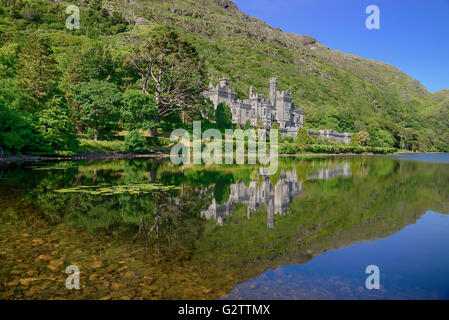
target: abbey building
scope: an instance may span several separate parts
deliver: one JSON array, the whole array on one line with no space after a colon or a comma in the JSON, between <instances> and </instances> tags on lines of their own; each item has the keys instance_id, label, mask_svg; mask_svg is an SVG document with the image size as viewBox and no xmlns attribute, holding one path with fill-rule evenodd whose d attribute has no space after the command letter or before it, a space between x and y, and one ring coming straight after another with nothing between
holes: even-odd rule
<instances>
[{"instance_id":1,"label":"abbey building","mask_svg":"<svg viewBox=\"0 0 449 320\"><path fill-rule=\"evenodd\" d=\"M235 89L231 89L229 79L225 78L221 78L216 86L211 83L208 90L202 94L213 102L215 109L221 103L225 103L231 110L233 123L243 127L248 120L253 128L261 127L270 130L274 122L278 123L282 135L296 138L297 133L299 128L304 126L304 111L297 109L292 101L292 96L290 92L286 91L278 91L277 84L277 78L273 77L270 80L270 89L269 98L267 99L261 94L255 93L253 87L250 87L249 94L249 99L236 99L235 94ZM352 133L339 133L333 130L308 130L310 135L324 139L350 144Z\"/></svg>"},{"instance_id":2,"label":"abbey building","mask_svg":"<svg viewBox=\"0 0 449 320\"><path fill-rule=\"evenodd\" d=\"M277 78L273 77L270 80L270 95L268 100L261 94L255 93L253 87L250 88L249 95L249 99L240 100L235 98L235 89L230 87L229 79L222 77L216 87L211 83L209 86L209 91L204 92L204 96L209 98L214 104L215 108L221 103L226 103L231 110L233 123L243 127L248 120L253 127L260 127L262 126L268 130L272 127L273 123L277 122L279 126L281 134L296 137L297 132L299 127L303 126L304 122L304 112L295 107L292 101L292 96L290 92L286 91L278 91L277 86Z\"/></svg>"}]
</instances>

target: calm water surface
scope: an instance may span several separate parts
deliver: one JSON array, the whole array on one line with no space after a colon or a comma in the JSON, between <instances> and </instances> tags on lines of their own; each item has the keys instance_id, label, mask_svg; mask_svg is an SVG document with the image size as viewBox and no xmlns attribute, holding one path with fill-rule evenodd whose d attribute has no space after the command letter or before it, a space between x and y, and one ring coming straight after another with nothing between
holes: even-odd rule
<instances>
[{"instance_id":1,"label":"calm water surface","mask_svg":"<svg viewBox=\"0 0 449 320\"><path fill-rule=\"evenodd\" d=\"M0 298L9 299L283 299L449 299L449 154L412 154L389 157L372 156L281 159L277 175L265 176L258 166L177 166L163 160L120 160L13 164L0 166ZM70 265L78 265L81 275L81 290L71 291L65 288L65 268ZM366 290L365 267L376 264L380 270L380 290Z\"/></svg>"}]
</instances>

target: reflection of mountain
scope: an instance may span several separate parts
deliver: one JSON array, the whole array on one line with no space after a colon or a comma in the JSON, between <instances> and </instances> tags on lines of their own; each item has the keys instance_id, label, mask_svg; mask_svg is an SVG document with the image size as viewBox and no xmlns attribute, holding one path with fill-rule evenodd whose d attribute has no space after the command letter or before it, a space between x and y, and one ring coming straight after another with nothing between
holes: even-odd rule
<instances>
[{"instance_id":1,"label":"reflection of mountain","mask_svg":"<svg viewBox=\"0 0 449 320\"><path fill-rule=\"evenodd\" d=\"M298 180L296 170L292 169L291 171L281 171L277 184L273 187L268 175L262 175L262 182L254 180L247 186L241 181L230 186L230 193L229 200L221 206L214 198L208 209L201 212L201 216L208 220L215 219L220 226L225 226L228 217L233 215L233 204L242 204L247 205L247 216L249 220L252 213L257 211L266 205L267 211L267 226L274 229L275 221L275 214L287 215L290 211L290 204L296 196L302 194L303 182ZM338 176L349 177L351 173L349 162L332 168L325 168L309 175L307 179L321 179L328 180Z\"/></svg>"}]
</instances>

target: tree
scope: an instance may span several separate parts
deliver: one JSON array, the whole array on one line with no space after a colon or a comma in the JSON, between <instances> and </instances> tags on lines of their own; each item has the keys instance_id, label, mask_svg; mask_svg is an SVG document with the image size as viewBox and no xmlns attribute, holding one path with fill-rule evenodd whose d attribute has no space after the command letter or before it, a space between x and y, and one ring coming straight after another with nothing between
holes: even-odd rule
<instances>
[{"instance_id":1,"label":"tree","mask_svg":"<svg viewBox=\"0 0 449 320\"><path fill-rule=\"evenodd\" d=\"M49 151L56 152L76 151L78 144L78 140L73 128L70 112L65 102L59 97L55 97L49 101L44 109L38 115L39 120L38 124L40 132Z\"/></svg>"},{"instance_id":2,"label":"tree","mask_svg":"<svg viewBox=\"0 0 449 320\"><path fill-rule=\"evenodd\" d=\"M220 129L225 129L232 128L232 114L230 108L224 103L220 103L217 107L215 114L216 123Z\"/></svg>"},{"instance_id":3,"label":"tree","mask_svg":"<svg viewBox=\"0 0 449 320\"><path fill-rule=\"evenodd\" d=\"M252 129L252 126L250 121L248 120L247 120L244 125L243 129L246 130Z\"/></svg>"},{"instance_id":4,"label":"tree","mask_svg":"<svg viewBox=\"0 0 449 320\"><path fill-rule=\"evenodd\" d=\"M296 141L297 144L302 146L308 144L310 144L312 141L307 129L303 127L299 127L297 132Z\"/></svg>"},{"instance_id":5,"label":"tree","mask_svg":"<svg viewBox=\"0 0 449 320\"><path fill-rule=\"evenodd\" d=\"M278 123L277 122L273 122L271 129L275 129L279 130L280 128Z\"/></svg>"},{"instance_id":6,"label":"tree","mask_svg":"<svg viewBox=\"0 0 449 320\"><path fill-rule=\"evenodd\" d=\"M136 90L128 90L124 92L122 99L122 106L120 111L121 115L121 120L127 130L144 129L149 129L154 127L154 118L157 114L157 109L156 102L153 96L145 94L140 91Z\"/></svg>"},{"instance_id":7,"label":"tree","mask_svg":"<svg viewBox=\"0 0 449 320\"><path fill-rule=\"evenodd\" d=\"M339 122L338 127L338 131L341 132L353 132L354 130L354 124L355 120L354 120L352 112L349 110L345 110L338 115Z\"/></svg>"},{"instance_id":8,"label":"tree","mask_svg":"<svg viewBox=\"0 0 449 320\"><path fill-rule=\"evenodd\" d=\"M360 146L361 144L361 142L360 137L358 133L354 133L351 138L350 143L351 146Z\"/></svg>"},{"instance_id":9,"label":"tree","mask_svg":"<svg viewBox=\"0 0 449 320\"><path fill-rule=\"evenodd\" d=\"M111 130L115 127L115 123L118 119L119 113L119 108L121 100L121 94L117 87L113 84L108 82L103 82L96 80L92 80L88 82L83 82L77 85L73 86L73 102L79 106L77 112L82 125L86 127L94 130L94 138L96 142L100 133Z\"/></svg>"},{"instance_id":10,"label":"tree","mask_svg":"<svg viewBox=\"0 0 449 320\"><path fill-rule=\"evenodd\" d=\"M56 82L58 74L56 61L53 57L53 53L47 40L33 36L27 39L27 41L21 50L18 59L18 73L20 76L18 80L18 86L22 92L26 95L28 99L27 104L35 107L48 99L53 94L56 87Z\"/></svg>"},{"instance_id":11,"label":"tree","mask_svg":"<svg viewBox=\"0 0 449 320\"><path fill-rule=\"evenodd\" d=\"M146 139L140 134L138 130L132 130L125 138L125 150L128 152L132 152L143 153L147 151L148 149L148 145Z\"/></svg>"},{"instance_id":12,"label":"tree","mask_svg":"<svg viewBox=\"0 0 449 320\"><path fill-rule=\"evenodd\" d=\"M116 68L114 60L112 57L110 48L100 43L95 43L95 44L86 48L82 47L79 51L65 57L66 59L65 63L66 67L63 76L62 83L64 87L95 79L105 81L109 81L116 76L115 68Z\"/></svg>"},{"instance_id":13,"label":"tree","mask_svg":"<svg viewBox=\"0 0 449 320\"><path fill-rule=\"evenodd\" d=\"M356 134L359 136L360 142L361 145L366 146L369 141L370 143L370 136L368 132L364 131L361 131Z\"/></svg>"},{"instance_id":14,"label":"tree","mask_svg":"<svg viewBox=\"0 0 449 320\"><path fill-rule=\"evenodd\" d=\"M413 151L418 148L419 144L418 139L419 141L419 137L418 134L414 129L410 128L405 128L404 131L404 136L402 146L403 149L405 149Z\"/></svg>"},{"instance_id":15,"label":"tree","mask_svg":"<svg viewBox=\"0 0 449 320\"><path fill-rule=\"evenodd\" d=\"M16 74L16 66L18 54L18 45L15 43L7 43L9 42L3 44L0 48L0 77L3 81L7 78L13 78Z\"/></svg>"},{"instance_id":16,"label":"tree","mask_svg":"<svg viewBox=\"0 0 449 320\"><path fill-rule=\"evenodd\" d=\"M0 87L0 147L2 147L4 152L8 153L13 152L20 152L25 148L33 143L35 139L35 135L33 131L33 127L27 116L29 114L25 111L20 112L18 107L20 104L20 99L14 89L7 86L3 87ZM6 81L3 85L7 84Z\"/></svg>"},{"instance_id":17,"label":"tree","mask_svg":"<svg viewBox=\"0 0 449 320\"><path fill-rule=\"evenodd\" d=\"M202 97L202 93L206 87L206 82L205 67L196 50L190 43L183 41L175 31L169 28L159 28L151 37L147 39L143 45L134 48L134 53L127 60L138 70L142 83L142 92L147 94L154 93L158 112L154 119L156 125L162 119L177 111L193 111L199 106L198 102ZM157 134L157 132L154 128L152 133Z\"/></svg>"}]
</instances>

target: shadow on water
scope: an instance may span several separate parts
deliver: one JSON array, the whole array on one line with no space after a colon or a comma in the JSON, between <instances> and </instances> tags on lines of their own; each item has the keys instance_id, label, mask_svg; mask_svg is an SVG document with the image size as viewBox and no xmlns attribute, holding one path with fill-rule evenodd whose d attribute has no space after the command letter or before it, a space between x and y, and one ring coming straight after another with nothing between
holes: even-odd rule
<instances>
[{"instance_id":1,"label":"shadow on water","mask_svg":"<svg viewBox=\"0 0 449 320\"><path fill-rule=\"evenodd\" d=\"M193 299L226 297L230 293L233 298L247 298L254 288L242 291L247 281L286 265L307 265L331 250L343 253L333 259L360 261L358 253L343 254L345 249L361 242L389 238L415 222L427 211L449 212L449 170L446 164L401 161L380 157L319 157L308 159L281 159L277 174L268 177L258 166L177 166L163 160L128 160L43 163L22 165L13 164L0 169L4 176L0 181L1 212L0 253L2 260L0 296L9 299L59 298L150 299ZM330 286L323 280L332 275L331 270L323 267L321 273L296 279L299 283L305 279L321 291L319 296L309 291L309 297L328 298L343 297L334 293L349 284L340 278L341 285ZM80 266L82 289L77 292L65 289L65 268L69 265ZM256 290L256 296L266 298L291 298L307 298L307 294L283 290L272 283L284 278L275 276L268 286L279 295L262 295L263 289ZM449 241L437 249L447 252ZM383 252L379 248L372 253L382 258ZM393 292L383 292L384 297L395 297ZM372 296L352 293L351 298ZM397 258L405 266L410 260ZM362 270L359 280L364 283L365 275ZM408 236L412 240L418 236L414 233ZM428 267L436 261L428 261Z\"/></svg>"}]
</instances>

